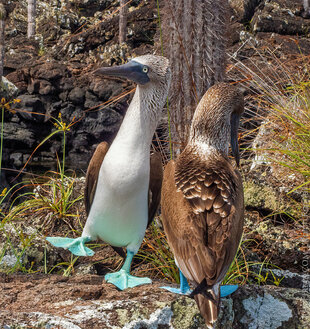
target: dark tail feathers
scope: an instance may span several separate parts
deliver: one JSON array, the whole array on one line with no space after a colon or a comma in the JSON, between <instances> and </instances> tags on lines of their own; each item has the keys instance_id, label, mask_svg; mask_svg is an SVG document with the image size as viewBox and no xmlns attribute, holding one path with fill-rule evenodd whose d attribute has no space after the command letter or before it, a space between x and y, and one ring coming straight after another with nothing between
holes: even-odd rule
<instances>
[{"instance_id":1,"label":"dark tail feathers","mask_svg":"<svg viewBox=\"0 0 310 329\"><path fill-rule=\"evenodd\" d=\"M219 310L220 299L219 288L215 291L213 286L208 286L205 278L193 291L190 296L190 297L194 298L198 306L200 312L204 319L208 328L212 329L217 319Z\"/></svg>"}]
</instances>

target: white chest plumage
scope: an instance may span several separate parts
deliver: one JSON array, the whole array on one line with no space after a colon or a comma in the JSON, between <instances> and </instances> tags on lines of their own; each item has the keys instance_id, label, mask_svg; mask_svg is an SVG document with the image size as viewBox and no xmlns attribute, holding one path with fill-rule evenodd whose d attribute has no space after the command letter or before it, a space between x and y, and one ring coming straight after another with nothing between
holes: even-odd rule
<instances>
[{"instance_id":1,"label":"white chest plumage","mask_svg":"<svg viewBox=\"0 0 310 329\"><path fill-rule=\"evenodd\" d=\"M150 167L149 156L149 148L154 131L150 127L149 122L145 122L145 114L134 98L127 112L118 134L107 153L101 166L96 191L90 212L83 232L83 236L89 236L94 239L99 238L113 246L121 247L125 247L132 252L136 253L143 239L148 220L148 192ZM156 126L152 123L151 127Z\"/></svg>"}]
</instances>

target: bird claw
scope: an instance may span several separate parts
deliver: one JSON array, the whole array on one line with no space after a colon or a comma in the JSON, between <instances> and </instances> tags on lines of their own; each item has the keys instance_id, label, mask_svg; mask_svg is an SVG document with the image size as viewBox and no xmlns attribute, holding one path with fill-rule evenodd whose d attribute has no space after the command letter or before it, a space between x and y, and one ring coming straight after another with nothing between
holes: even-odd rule
<instances>
[{"instance_id":1,"label":"bird claw","mask_svg":"<svg viewBox=\"0 0 310 329\"><path fill-rule=\"evenodd\" d=\"M151 284L152 280L146 277L136 277L131 275L124 270L122 268L120 271L113 273L109 273L105 275L105 278L106 282L111 283L121 290L134 287L140 285L147 284Z\"/></svg>"}]
</instances>

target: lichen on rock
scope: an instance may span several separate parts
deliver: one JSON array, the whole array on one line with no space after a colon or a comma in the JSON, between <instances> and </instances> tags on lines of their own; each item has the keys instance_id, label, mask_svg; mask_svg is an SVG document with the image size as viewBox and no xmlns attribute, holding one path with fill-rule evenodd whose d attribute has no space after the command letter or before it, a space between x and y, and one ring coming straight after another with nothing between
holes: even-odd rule
<instances>
[{"instance_id":1,"label":"lichen on rock","mask_svg":"<svg viewBox=\"0 0 310 329\"><path fill-rule=\"evenodd\" d=\"M258 209L265 209L273 211L279 211L281 207L279 203L276 195L274 190L270 186L258 184L253 181L247 180L244 183L244 194L245 206L248 207Z\"/></svg>"},{"instance_id":2,"label":"lichen on rock","mask_svg":"<svg viewBox=\"0 0 310 329\"><path fill-rule=\"evenodd\" d=\"M243 300L243 305L247 312L241 320L241 323L247 324L249 329L267 329L265 328L276 329L282 327L282 324L289 320L292 316L292 312L286 303L280 300L275 298L271 295L267 293L263 296L251 297L247 299Z\"/></svg>"}]
</instances>

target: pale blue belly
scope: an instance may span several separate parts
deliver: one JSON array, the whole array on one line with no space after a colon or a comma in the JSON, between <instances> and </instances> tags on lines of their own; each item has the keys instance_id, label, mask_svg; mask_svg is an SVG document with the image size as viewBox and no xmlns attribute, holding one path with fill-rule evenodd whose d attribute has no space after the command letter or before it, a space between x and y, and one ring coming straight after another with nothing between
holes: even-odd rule
<instances>
[{"instance_id":1,"label":"pale blue belly","mask_svg":"<svg viewBox=\"0 0 310 329\"><path fill-rule=\"evenodd\" d=\"M121 199L119 201L117 197L112 197L101 195L101 197L94 201L83 232L83 236L86 235L90 236L94 239L98 238L111 245L121 247L133 246L133 248L139 248L140 245L143 239L148 219L147 192Z\"/></svg>"}]
</instances>

